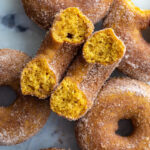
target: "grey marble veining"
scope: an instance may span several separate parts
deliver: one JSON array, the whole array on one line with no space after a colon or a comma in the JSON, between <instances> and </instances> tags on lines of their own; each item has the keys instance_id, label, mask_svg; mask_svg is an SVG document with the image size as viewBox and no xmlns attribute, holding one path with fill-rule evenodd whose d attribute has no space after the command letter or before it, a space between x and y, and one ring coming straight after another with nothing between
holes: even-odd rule
<instances>
[{"instance_id":1,"label":"grey marble veining","mask_svg":"<svg viewBox=\"0 0 150 150\"><path fill-rule=\"evenodd\" d=\"M39 47L43 38L45 35L45 31L44 31L40 29L31 21L28 18L25 14L20 0L0 0L0 48L11 48L20 50L25 52L32 56L36 53L36 51Z\"/></svg>"},{"instance_id":2,"label":"grey marble veining","mask_svg":"<svg viewBox=\"0 0 150 150\"><path fill-rule=\"evenodd\" d=\"M45 31L42 30L36 25L31 21L28 18L25 14L21 3L21 0L0 0L0 48L8 48L17 49L25 52L32 56L35 54L41 43L41 42L45 35ZM70 148L73 150L79 150L78 146L77 146L74 134L74 123L66 120L57 116L56 114L52 113L51 114L45 126L36 135L25 142L14 146L0 146L0 150L40 150L40 148L45 148L53 146L58 147ZM134 3L144 9L150 9L150 1L148 0L133 0ZM113 76L116 76L116 73L113 73ZM98 24L97 28L101 27ZM118 71L117 74L118 76Z\"/></svg>"}]
</instances>

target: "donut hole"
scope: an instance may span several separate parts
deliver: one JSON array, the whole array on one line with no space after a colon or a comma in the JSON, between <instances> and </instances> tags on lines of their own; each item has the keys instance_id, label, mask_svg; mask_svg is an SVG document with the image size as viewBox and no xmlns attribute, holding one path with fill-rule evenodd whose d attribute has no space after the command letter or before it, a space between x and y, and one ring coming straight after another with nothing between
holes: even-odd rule
<instances>
[{"instance_id":1,"label":"donut hole","mask_svg":"<svg viewBox=\"0 0 150 150\"><path fill-rule=\"evenodd\" d=\"M44 99L48 97L50 95L53 88L56 82L56 79L54 73L50 69L47 60L44 58L40 58L42 57L34 59L27 65L27 67L23 70L21 78L21 85L22 93L25 95L33 95L42 99Z\"/></svg>"},{"instance_id":2,"label":"donut hole","mask_svg":"<svg viewBox=\"0 0 150 150\"><path fill-rule=\"evenodd\" d=\"M146 28L146 29L141 31L143 37L146 42L150 43L150 35L149 37L150 33L150 27Z\"/></svg>"},{"instance_id":3,"label":"donut hole","mask_svg":"<svg viewBox=\"0 0 150 150\"><path fill-rule=\"evenodd\" d=\"M14 103L15 99L16 101L17 96L16 92L9 86L0 86L0 106L7 107Z\"/></svg>"},{"instance_id":4,"label":"donut hole","mask_svg":"<svg viewBox=\"0 0 150 150\"><path fill-rule=\"evenodd\" d=\"M131 119L120 119L118 122L118 128L115 132L116 134L123 137L127 137L132 135L134 131L134 126Z\"/></svg>"},{"instance_id":5,"label":"donut hole","mask_svg":"<svg viewBox=\"0 0 150 150\"><path fill-rule=\"evenodd\" d=\"M87 108L87 100L84 94L80 91L75 83L68 78L65 78L53 94L52 93L51 100L51 109L58 114L64 116L69 119L74 120L75 120L81 116L86 112Z\"/></svg>"},{"instance_id":6,"label":"donut hole","mask_svg":"<svg viewBox=\"0 0 150 150\"><path fill-rule=\"evenodd\" d=\"M95 33L85 44L83 48L83 55L86 61L90 63L98 63L104 65L108 65L118 61L119 59L123 57L125 49L125 47L121 40L117 38L117 37L114 33L112 29L108 28L110 29L105 29Z\"/></svg>"},{"instance_id":7,"label":"donut hole","mask_svg":"<svg viewBox=\"0 0 150 150\"><path fill-rule=\"evenodd\" d=\"M67 42L72 43L74 44L83 42L87 37L89 32L89 36L91 34L92 30L90 31L88 26L90 23L92 27L93 27L92 23L86 18L78 8L75 8L71 7L66 9L62 12L60 13L60 17L54 23L52 29L52 34L54 39L59 42Z\"/></svg>"}]
</instances>

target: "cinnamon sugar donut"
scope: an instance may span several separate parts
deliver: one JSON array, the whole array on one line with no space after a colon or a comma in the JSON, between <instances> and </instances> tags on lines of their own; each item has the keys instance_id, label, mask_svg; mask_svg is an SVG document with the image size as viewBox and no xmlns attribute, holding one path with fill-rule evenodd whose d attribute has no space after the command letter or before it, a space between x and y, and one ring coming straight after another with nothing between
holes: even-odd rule
<instances>
[{"instance_id":1,"label":"cinnamon sugar donut","mask_svg":"<svg viewBox=\"0 0 150 150\"><path fill-rule=\"evenodd\" d=\"M117 66L123 57L125 52L125 47L122 41L115 35L114 31L110 28L111 29L105 29L94 33L86 42L83 47L83 55L78 56L69 69L65 77L59 85L51 96L50 103L52 111L53 111L59 115L64 117L70 120L77 120L86 114L89 109L91 109L99 91L103 85L105 81L106 81Z\"/></svg>"},{"instance_id":2,"label":"cinnamon sugar donut","mask_svg":"<svg viewBox=\"0 0 150 150\"><path fill-rule=\"evenodd\" d=\"M92 23L78 8L72 7L66 9L62 11L57 15L55 19L52 27L46 36L35 58L28 63L24 69L21 76L21 85L22 93L25 95L32 95L37 97L41 99L44 99L51 95L51 93L56 86L58 85L64 74L69 65L77 53L80 48L80 47L85 41L92 33L94 28Z\"/></svg>"},{"instance_id":3,"label":"cinnamon sugar donut","mask_svg":"<svg viewBox=\"0 0 150 150\"><path fill-rule=\"evenodd\" d=\"M105 85L100 93L94 106L87 114L84 118L83 118L77 123L76 132L76 136L79 144L82 150L122 150L150 150L150 86L140 81L133 80L128 78L124 78L120 79L112 79ZM130 119L133 126L133 130L130 135L126 136L120 136L117 132L119 123L118 122L122 119Z\"/></svg>"},{"instance_id":4,"label":"cinnamon sugar donut","mask_svg":"<svg viewBox=\"0 0 150 150\"><path fill-rule=\"evenodd\" d=\"M104 22L104 26L106 27L110 27L114 29L116 34L123 40L126 46L127 51L125 56L121 63L120 62L119 68L122 72L130 76L130 77L144 81L150 81L150 44L144 40L140 31L146 28L150 25L150 10L142 10L135 6L134 5L131 1L132 0L114 0L114 2L109 14Z\"/></svg>"},{"instance_id":5,"label":"cinnamon sugar donut","mask_svg":"<svg viewBox=\"0 0 150 150\"><path fill-rule=\"evenodd\" d=\"M25 65L30 59L30 57L23 53L15 50L4 49L0 49L0 87L7 86L11 87L16 93L17 97L13 104L7 107L0 107L0 145L11 145L20 143L26 140L30 137L36 134L43 126L46 122L50 113L49 105L47 101L38 101L36 98L32 97L24 97L21 93L19 83L20 85L20 74L22 70Z\"/></svg>"},{"instance_id":6,"label":"cinnamon sugar donut","mask_svg":"<svg viewBox=\"0 0 150 150\"><path fill-rule=\"evenodd\" d=\"M88 17L95 23L101 20L107 13L113 0L22 0L25 11L28 16L36 23L40 26L45 29L49 29L53 22L55 16L60 10L65 9L69 7L76 7L80 8L87 17Z\"/></svg>"}]
</instances>

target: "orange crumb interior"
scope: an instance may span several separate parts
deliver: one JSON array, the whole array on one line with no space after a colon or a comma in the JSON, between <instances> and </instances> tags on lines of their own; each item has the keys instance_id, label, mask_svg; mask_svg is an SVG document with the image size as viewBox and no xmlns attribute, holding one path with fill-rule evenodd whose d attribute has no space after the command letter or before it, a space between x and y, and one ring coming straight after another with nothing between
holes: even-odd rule
<instances>
[{"instance_id":1,"label":"orange crumb interior","mask_svg":"<svg viewBox=\"0 0 150 150\"><path fill-rule=\"evenodd\" d=\"M59 42L64 42L75 43L80 43L84 41L93 31L93 25L91 21L86 17L85 17L79 9L74 7L70 7L61 12L58 20L55 21L52 28L52 35L55 40Z\"/></svg>"},{"instance_id":2,"label":"orange crumb interior","mask_svg":"<svg viewBox=\"0 0 150 150\"><path fill-rule=\"evenodd\" d=\"M108 28L95 33L90 39L88 39L83 48L83 55L85 59L88 63L98 63L103 65L107 65L112 64L115 62L116 62L123 57L125 51L125 47L122 41L115 35L114 31L110 28Z\"/></svg>"},{"instance_id":3,"label":"orange crumb interior","mask_svg":"<svg viewBox=\"0 0 150 150\"><path fill-rule=\"evenodd\" d=\"M38 97L42 99L46 98L50 95L53 88L56 83L56 79L54 74L52 70L49 68L47 60L44 58L36 58L27 64L28 65L24 69L22 73L21 80L21 85L22 93L25 95L32 95Z\"/></svg>"},{"instance_id":4,"label":"orange crumb interior","mask_svg":"<svg viewBox=\"0 0 150 150\"><path fill-rule=\"evenodd\" d=\"M58 87L54 93L52 94L50 104L51 102L51 109L58 114L72 120L75 120L79 118L86 112L87 108L87 101L86 97L83 93L72 80L67 77L62 82Z\"/></svg>"}]
</instances>

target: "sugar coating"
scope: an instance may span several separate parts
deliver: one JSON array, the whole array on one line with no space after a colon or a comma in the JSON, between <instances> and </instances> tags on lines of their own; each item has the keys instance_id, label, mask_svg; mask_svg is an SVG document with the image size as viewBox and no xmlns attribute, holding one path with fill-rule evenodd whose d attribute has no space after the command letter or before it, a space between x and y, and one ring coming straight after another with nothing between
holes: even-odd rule
<instances>
[{"instance_id":1,"label":"sugar coating","mask_svg":"<svg viewBox=\"0 0 150 150\"><path fill-rule=\"evenodd\" d=\"M14 79L18 78L18 76L22 70L21 70L30 59L27 55L22 52L19 52L15 50L4 49L0 49L0 73L1 77L0 80L0 84L8 82L10 79ZM19 55L19 59L16 59L16 55L18 57ZM18 71L19 69L20 71L20 72ZM17 76L16 74L17 72Z\"/></svg>"},{"instance_id":2,"label":"sugar coating","mask_svg":"<svg viewBox=\"0 0 150 150\"><path fill-rule=\"evenodd\" d=\"M127 78L117 79L110 79L105 85L99 95L95 103L93 108L88 112L86 116L81 119L77 124L76 130L76 134L77 140L81 148L86 150L101 149L113 150L118 149L122 150L126 149L133 150L138 150L149 149L150 139L150 120L149 116L150 110L150 89L149 85L145 84L145 83ZM134 131L131 136L125 137L121 137L114 132L118 129L118 121L121 119L131 119L133 123L134 127Z\"/></svg>"},{"instance_id":3,"label":"sugar coating","mask_svg":"<svg viewBox=\"0 0 150 150\"><path fill-rule=\"evenodd\" d=\"M23 5L28 16L35 22L43 28L45 29L49 29L52 24L53 21L56 14L60 12L60 10L70 7L78 7L93 23L97 23L99 21L104 17L105 17L108 12L113 0L73 0L22 0L23 4Z\"/></svg>"},{"instance_id":4,"label":"sugar coating","mask_svg":"<svg viewBox=\"0 0 150 150\"><path fill-rule=\"evenodd\" d=\"M48 118L50 111L48 103L48 101L39 101L36 99L32 97L24 97L20 92L20 85L19 87L20 79L20 75L25 65L30 59L30 57L23 53L15 50L5 49L0 49L0 86L9 86L14 90L17 95L17 97L13 104L7 107L0 107L0 144L3 145L11 145L20 143L26 140L30 137L36 134L43 126Z\"/></svg>"},{"instance_id":5,"label":"sugar coating","mask_svg":"<svg viewBox=\"0 0 150 150\"><path fill-rule=\"evenodd\" d=\"M46 101L41 103L41 102L32 98L23 98L20 96L15 102L14 104L6 108L5 107L1 107L0 110L0 116L6 118L1 120L0 139L1 146L2 145L11 145L20 143L26 140L37 133L43 126L48 118L49 114L50 110L49 112L48 102ZM17 119L16 117L17 115Z\"/></svg>"},{"instance_id":6,"label":"sugar coating","mask_svg":"<svg viewBox=\"0 0 150 150\"><path fill-rule=\"evenodd\" d=\"M115 32L123 41L126 47L127 52L124 58L120 64L119 69L125 73L133 78L138 79L144 81L149 81L150 79L150 51L150 45L143 38L141 32L141 30L143 30L149 26L150 16L150 10L142 10L134 5L131 0L115 0L113 6L112 6L108 16L106 18L104 22L104 26L113 28Z\"/></svg>"}]
</instances>

